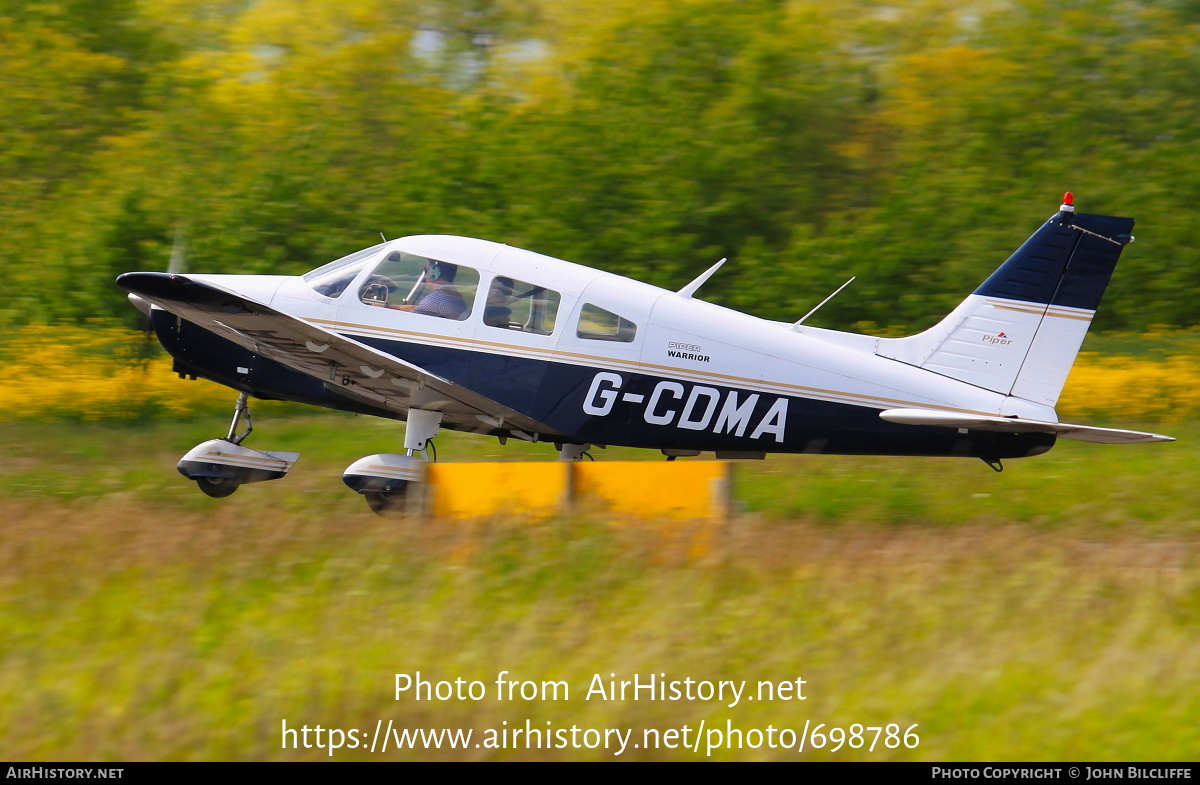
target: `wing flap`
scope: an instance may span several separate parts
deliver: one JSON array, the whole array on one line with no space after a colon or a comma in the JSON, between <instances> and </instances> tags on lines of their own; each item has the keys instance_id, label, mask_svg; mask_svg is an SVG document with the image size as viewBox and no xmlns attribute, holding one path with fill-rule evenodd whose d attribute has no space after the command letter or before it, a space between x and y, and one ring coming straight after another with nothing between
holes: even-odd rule
<instances>
[{"instance_id":1,"label":"wing flap","mask_svg":"<svg viewBox=\"0 0 1200 785\"><path fill-rule=\"evenodd\" d=\"M1061 438L1097 443L1122 444L1175 441L1174 437L1152 433L1019 418L978 415L927 409L893 409L880 412L880 417L887 421L901 424L934 426L1009 433L1052 433Z\"/></svg>"},{"instance_id":2,"label":"wing flap","mask_svg":"<svg viewBox=\"0 0 1200 785\"><path fill-rule=\"evenodd\" d=\"M118 277L118 286L186 320L259 355L320 380L340 394L356 398L401 415L411 407L441 411L447 424L460 430L490 432L510 428L551 435L555 430L491 399L411 363L208 282L193 281L184 276L159 273L129 273Z\"/></svg>"}]
</instances>

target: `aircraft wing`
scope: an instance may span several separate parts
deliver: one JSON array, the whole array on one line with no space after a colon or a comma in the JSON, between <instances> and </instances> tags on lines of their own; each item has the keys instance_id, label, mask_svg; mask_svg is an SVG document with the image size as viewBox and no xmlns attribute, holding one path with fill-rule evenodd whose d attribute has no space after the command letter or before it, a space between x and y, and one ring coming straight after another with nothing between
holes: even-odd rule
<instances>
[{"instance_id":1,"label":"aircraft wing","mask_svg":"<svg viewBox=\"0 0 1200 785\"><path fill-rule=\"evenodd\" d=\"M552 435L556 431L487 397L394 356L282 312L214 284L165 273L129 273L118 277L119 286L182 318L263 357L320 380L341 395L351 396L400 415L412 407L443 412L443 423L460 430L490 433L514 431Z\"/></svg>"},{"instance_id":2,"label":"aircraft wing","mask_svg":"<svg viewBox=\"0 0 1200 785\"><path fill-rule=\"evenodd\" d=\"M1175 441L1174 437L1151 433L1018 418L967 414L929 409L889 409L881 412L879 417L890 422L915 425L926 425L1012 433L1052 433L1061 438L1100 443L1118 444Z\"/></svg>"}]
</instances>

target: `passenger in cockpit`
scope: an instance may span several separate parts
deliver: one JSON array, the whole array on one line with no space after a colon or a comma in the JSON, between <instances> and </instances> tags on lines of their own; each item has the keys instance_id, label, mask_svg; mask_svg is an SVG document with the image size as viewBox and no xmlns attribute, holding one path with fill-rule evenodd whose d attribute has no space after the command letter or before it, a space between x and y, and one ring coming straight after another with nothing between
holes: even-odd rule
<instances>
[{"instance_id":1,"label":"passenger in cockpit","mask_svg":"<svg viewBox=\"0 0 1200 785\"><path fill-rule=\"evenodd\" d=\"M488 294L483 316L484 323L489 326L505 328L509 327L512 311L508 306L514 301L514 280L505 276L498 276L493 281Z\"/></svg>"}]
</instances>

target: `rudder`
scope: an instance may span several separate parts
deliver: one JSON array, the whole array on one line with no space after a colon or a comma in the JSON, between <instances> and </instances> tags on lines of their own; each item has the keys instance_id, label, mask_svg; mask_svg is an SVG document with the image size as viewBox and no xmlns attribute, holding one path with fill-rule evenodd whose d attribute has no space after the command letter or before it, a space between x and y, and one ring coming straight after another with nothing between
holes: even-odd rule
<instances>
[{"instance_id":1,"label":"rudder","mask_svg":"<svg viewBox=\"0 0 1200 785\"><path fill-rule=\"evenodd\" d=\"M1050 406L1055 404L1123 248L1132 238L1133 218L1074 213L1069 194L1063 206L946 318L925 332L902 339L879 339L877 354L988 389Z\"/></svg>"}]
</instances>

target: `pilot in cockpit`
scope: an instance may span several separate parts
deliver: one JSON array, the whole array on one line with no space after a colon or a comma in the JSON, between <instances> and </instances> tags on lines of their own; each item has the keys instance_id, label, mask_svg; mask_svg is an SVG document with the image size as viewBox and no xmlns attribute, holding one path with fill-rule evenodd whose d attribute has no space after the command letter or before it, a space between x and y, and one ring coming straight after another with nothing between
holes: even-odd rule
<instances>
[{"instance_id":1,"label":"pilot in cockpit","mask_svg":"<svg viewBox=\"0 0 1200 785\"><path fill-rule=\"evenodd\" d=\"M427 260L422 285L423 293L416 303L395 305L389 304L386 299L388 295L371 297L364 293L363 301L369 304L416 313L458 320L468 308L462 295L453 284L458 270L457 265L433 260Z\"/></svg>"}]
</instances>

